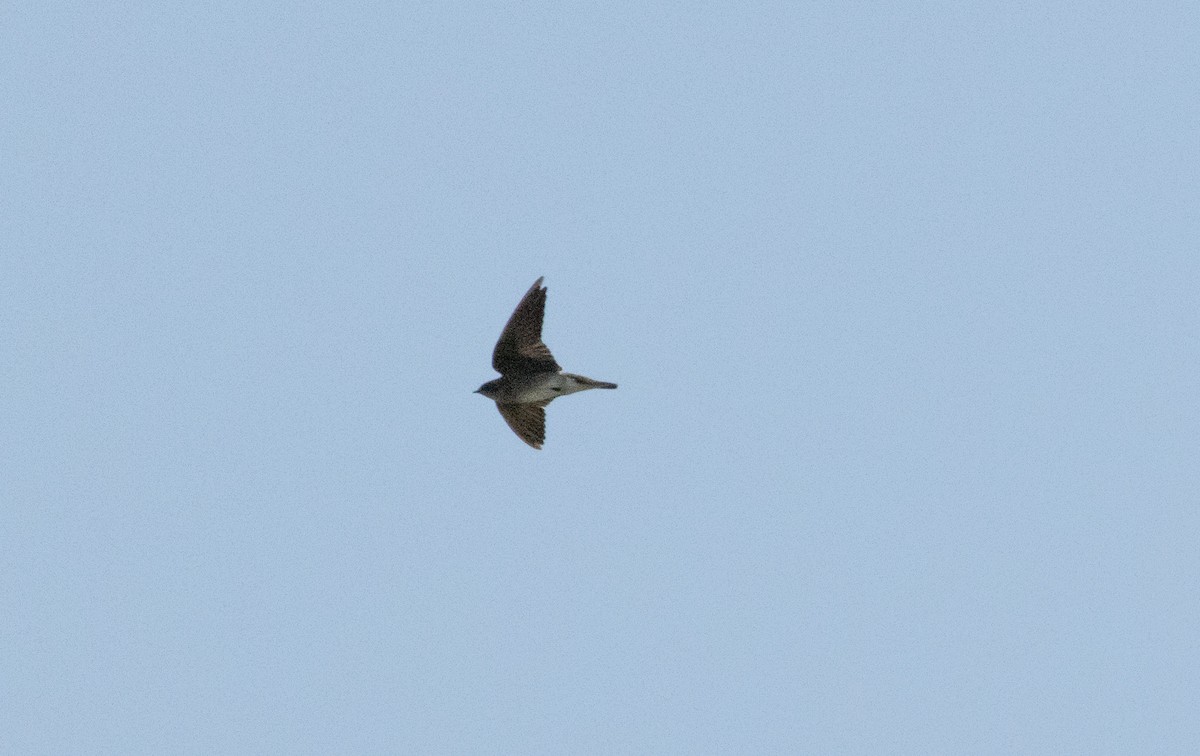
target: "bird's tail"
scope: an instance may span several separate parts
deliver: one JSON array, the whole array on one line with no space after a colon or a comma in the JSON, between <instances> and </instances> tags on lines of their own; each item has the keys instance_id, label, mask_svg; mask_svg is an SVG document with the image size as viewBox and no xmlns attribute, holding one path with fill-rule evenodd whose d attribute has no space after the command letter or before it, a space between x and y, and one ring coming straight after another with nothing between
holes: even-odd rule
<instances>
[{"instance_id":1,"label":"bird's tail","mask_svg":"<svg viewBox=\"0 0 1200 756\"><path fill-rule=\"evenodd\" d=\"M564 375L571 377L580 385L589 388L615 389L618 387L616 383L606 382L594 380L580 375L564 373Z\"/></svg>"}]
</instances>

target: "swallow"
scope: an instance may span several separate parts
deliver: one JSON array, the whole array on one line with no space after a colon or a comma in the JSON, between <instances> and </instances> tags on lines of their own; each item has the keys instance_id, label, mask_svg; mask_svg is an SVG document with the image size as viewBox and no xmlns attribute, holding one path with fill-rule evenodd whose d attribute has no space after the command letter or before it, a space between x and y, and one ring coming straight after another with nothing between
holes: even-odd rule
<instances>
[{"instance_id":1,"label":"swallow","mask_svg":"<svg viewBox=\"0 0 1200 756\"><path fill-rule=\"evenodd\" d=\"M493 351L492 366L502 376L481 385L475 392L495 401L500 414L519 438L534 449L541 449L545 439L545 407L557 397L592 389L616 389L618 384L594 380L580 375L563 372L541 337L547 289L541 286L543 278L539 277L525 294L507 322Z\"/></svg>"}]
</instances>

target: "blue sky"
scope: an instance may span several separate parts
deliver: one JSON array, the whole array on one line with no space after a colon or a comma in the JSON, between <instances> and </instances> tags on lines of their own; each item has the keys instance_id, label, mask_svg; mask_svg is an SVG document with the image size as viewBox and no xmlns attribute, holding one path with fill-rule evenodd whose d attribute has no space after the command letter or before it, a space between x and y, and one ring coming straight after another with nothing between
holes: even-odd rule
<instances>
[{"instance_id":1,"label":"blue sky","mask_svg":"<svg viewBox=\"0 0 1200 756\"><path fill-rule=\"evenodd\" d=\"M0 600L0 750L9 753L1194 753L1199 749L1200 421L1200 157L1200 13L1192 3L283 4L242 2L187 5L29 3L0 12ZM522 445L475 387L491 378L490 349L518 298L542 274L549 288L545 339L565 368L621 385L552 404L544 452Z\"/></svg>"}]
</instances>

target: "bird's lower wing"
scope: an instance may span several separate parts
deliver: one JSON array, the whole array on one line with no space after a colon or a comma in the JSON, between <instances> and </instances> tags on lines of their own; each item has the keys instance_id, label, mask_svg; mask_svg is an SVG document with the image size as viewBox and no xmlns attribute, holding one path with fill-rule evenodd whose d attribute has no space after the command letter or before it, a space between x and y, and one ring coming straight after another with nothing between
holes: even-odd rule
<instances>
[{"instance_id":1,"label":"bird's lower wing","mask_svg":"<svg viewBox=\"0 0 1200 756\"><path fill-rule=\"evenodd\" d=\"M541 449L545 438L545 414L544 407L550 402L515 404L513 403L497 403L498 410L510 428L526 443L535 449Z\"/></svg>"}]
</instances>

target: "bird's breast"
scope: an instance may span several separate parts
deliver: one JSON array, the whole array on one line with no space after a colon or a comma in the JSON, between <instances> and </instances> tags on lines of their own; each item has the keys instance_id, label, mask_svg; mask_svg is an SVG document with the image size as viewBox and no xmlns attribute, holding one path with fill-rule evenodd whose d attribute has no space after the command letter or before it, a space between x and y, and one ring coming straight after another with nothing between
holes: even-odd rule
<instances>
[{"instance_id":1,"label":"bird's breast","mask_svg":"<svg viewBox=\"0 0 1200 756\"><path fill-rule=\"evenodd\" d=\"M546 373L530 376L514 387L518 396L517 401L527 403L549 401L565 393L566 382L561 374L553 373Z\"/></svg>"}]
</instances>

